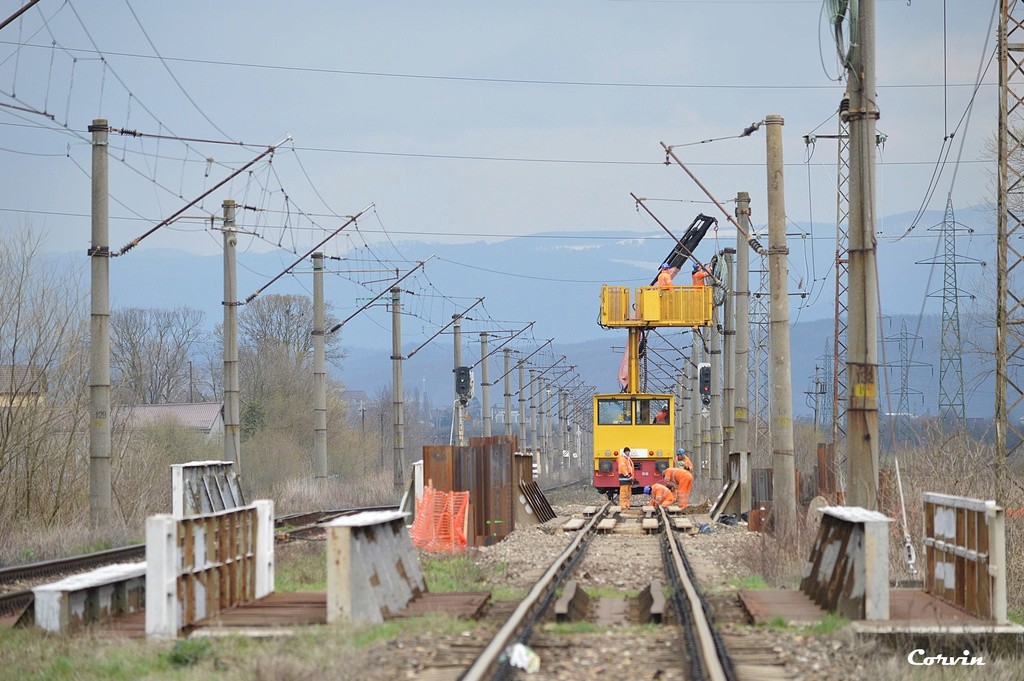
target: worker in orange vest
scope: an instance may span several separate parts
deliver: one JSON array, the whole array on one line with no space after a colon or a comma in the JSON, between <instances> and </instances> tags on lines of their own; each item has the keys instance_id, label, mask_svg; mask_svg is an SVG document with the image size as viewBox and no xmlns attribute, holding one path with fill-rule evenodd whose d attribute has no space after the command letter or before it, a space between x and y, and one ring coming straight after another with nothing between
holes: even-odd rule
<instances>
[{"instance_id":1,"label":"worker in orange vest","mask_svg":"<svg viewBox=\"0 0 1024 681\"><path fill-rule=\"evenodd\" d=\"M663 476L666 481L670 480L675 484L676 501L680 508L685 508L688 504L689 497L693 483L693 475L686 467L671 467L663 470Z\"/></svg>"},{"instance_id":2,"label":"worker in orange vest","mask_svg":"<svg viewBox=\"0 0 1024 681\"><path fill-rule=\"evenodd\" d=\"M669 421L669 409L667 405L664 405L658 414L656 414L653 420L653 423L658 424L667 424Z\"/></svg>"},{"instance_id":3,"label":"worker in orange vest","mask_svg":"<svg viewBox=\"0 0 1024 681\"><path fill-rule=\"evenodd\" d=\"M619 454L617 459L620 489L619 500L620 509L626 509L630 507L630 502L635 470L634 464L630 456L630 451L629 447L624 447L621 454Z\"/></svg>"},{"instance_id":4,"label":"worker in orange vest","mask_svg":"<svg viewBox=\"0 0 1024 681\"><path fill-rule=\"evenodd\" d=\"M696 287L702 287L706 285L705 280L711 275L705 265L695 261L693 265L692 276L692 285Z\"/></svg>"},{"instance_id":5,"label":"worker in orange vest","mask_svg":"<svg viewBox=\"0 0 1024 681\"><path fill-rule=\"evenodd\" d=\"M660 265L660 268L655 286L664 290L670 290L673 286L671 269L667 262Z\"/></svg>"},{"instance_id":6,"label":"worker in orange vest","mask_svg":"<svg viewBox=\"0 0 1024 681\"><path fill-rule=\"evenodd\" d=\"M650 490L652 505L666 507L676 503L676 485L674 481L670 479L666 479L651 486Z\"/></svg>"}]
</instances>

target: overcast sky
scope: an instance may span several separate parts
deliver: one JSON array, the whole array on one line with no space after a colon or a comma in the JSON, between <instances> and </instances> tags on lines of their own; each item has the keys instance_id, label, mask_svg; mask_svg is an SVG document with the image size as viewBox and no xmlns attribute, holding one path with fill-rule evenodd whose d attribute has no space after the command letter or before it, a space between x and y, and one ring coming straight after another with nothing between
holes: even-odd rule
<instances>
[{"instance_id":1,"label":"overcast sky","mask_svg":"<svg viewBox=\"0 0 1024 681\"><path fill-rule=\"evenodd\" d=\"M775 112L785 118L786 210L793 223L811 223L826 251L834 235L836 142L825 138L808 148L803 135L837 133L836 109L843 93L835 45L819 0L598 0L299 2L140 2L129 0L43 0L0 32L0 225L30 224L47 232L54 250L85 250L89 244L89 122L102 116L115 128L140 131L144 137L110 136L111 246L118 249L290 134L269 163L259 162L141 244L214 254L220 241L209 225L227 197L261 210L240 212L239 221L259 236L248 247L306 249L344 221L342 217L375 205L358 224L362 236L337 238L326 248L330 254L384 236L446 241L504 237L553 230L581 233L610 229L659 230L635 205L629 193L658 200L648 204L669 226L681 230L699 211L723 217L679 167L663 165L666 141L723 202L742 190L752 193L755 222L765 222L764 133L735 138L749 124ZM993 166L984 148L996 129L995 0L877 0L878 130L887 135L878 172L878 215L915 214L923 204L941 211L951 190L955 207L990 201ZM948 153L948 161L928 201L936 160ZM908 215L881 225L887 235L907 228ZM24 0L0 0L0 15L11 16ZM967 121L968 103L983 69L987 68Z\"/></svg>"}]
</instances>

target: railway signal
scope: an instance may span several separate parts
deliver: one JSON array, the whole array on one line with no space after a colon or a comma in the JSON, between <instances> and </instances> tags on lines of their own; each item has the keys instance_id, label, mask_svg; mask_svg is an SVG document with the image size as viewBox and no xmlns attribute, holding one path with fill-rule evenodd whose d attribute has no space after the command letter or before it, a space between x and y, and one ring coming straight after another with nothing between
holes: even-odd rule
<instances>
[{"instance_id":1,"label":"railway signal","mask_svg":"<svg viewBox=\"0 0 1024 681\"><path fill-rule=\"evenodd\" d=\"M710 363L700 363L698 366L698 376L699 392L702 404L709 407L711 399L711 367Z\"/></svg>"},{"instance_id":2,"label":"railway signal","mask_svg":"<svg viewBox=\"0 0 1024 681\"><path fill-rule=\"evenodd\" d=\"M473 396L474 388L473 374L471 368L467 366L459 366L456 370L456 376L455 391L462 405L465 406Z\"/></svg>"}]
</instances>

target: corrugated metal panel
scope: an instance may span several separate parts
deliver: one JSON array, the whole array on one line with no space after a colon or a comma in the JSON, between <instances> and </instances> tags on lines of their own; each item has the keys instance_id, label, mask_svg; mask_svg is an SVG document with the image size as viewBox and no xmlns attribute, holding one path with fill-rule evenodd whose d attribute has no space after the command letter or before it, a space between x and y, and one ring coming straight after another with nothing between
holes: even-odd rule
<instances>
[{"instance_id":1,"label":"corrugated metal panel","mask_svg":"<svg viewBox=\"0 0 1024 681\"><path fill-rule=\"evenodd\" d=\"M761 502L771 502L773 498L773 472L771 468L755 468L751 472L752 501L755 507Z\"/></svg>"},{"instance_id":2,"label":"corrugated metal panel","mask_svg":"<svg viewBox=\"0 0 1024 681\"><path fill-rule=\"evenodd\" d=\"M533 481L526 482L520 481L519 488L526 497L540 522L546 522L556 517L556 516L550 504L537 484Z\"/></svg>"}]
</instances>

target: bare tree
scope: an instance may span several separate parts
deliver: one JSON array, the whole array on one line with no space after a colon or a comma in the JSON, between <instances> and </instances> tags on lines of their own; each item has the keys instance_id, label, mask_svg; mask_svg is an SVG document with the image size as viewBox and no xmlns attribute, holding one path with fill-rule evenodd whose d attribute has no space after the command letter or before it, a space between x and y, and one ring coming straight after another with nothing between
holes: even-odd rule
<instances>
[{"instance_id":1,"label":"bare tree","mask_svg":"<svg viewBox=\"0 0 1024 681\"><path fill-rule=\"evenodd\" d=\"M243 307L239 315L239 342L240 348L261 352L274 348L280 349L297 370L311 366L313 350L313 303L309 296L272 294L255 299ZM325 351L328 361L339 358L338 346L341 337L329 334L325 339ZM326 325L329 329L337 321L328 304L325 314Z\"/></svg>"},{"instance_id":2,"label":"bare tree","mask_svg":"<svg viewBox=\"0 0 1024 681\"><path fill-rule=\"evenodd\" d=\"M204 315L201 311L185 306L171 310L130 308L114 311L111 316L111 362L116 388L121 392L120 401L131 404L154 404L184 401L190 397L190 357L199 347L205 336L202 326Z\"/></svg>"},{"instance_id":3,"label":"bare tree","mask_svg":"<svg viewBox=\"0 0 1024 681\"><path fill-rule=\"evenodd\" d=\"M86 368L88 363L86 344L87 324L78 274L56 264L41 253L42 238L27 227L16 230L0 230L0 361L0 536L14 521L51 523L74 510L84 499L84 471L76 463L76 456L82 452L84 424L87 416Z\"/></svg>"}]
</instances>

